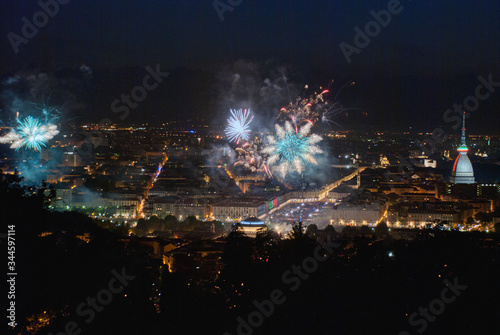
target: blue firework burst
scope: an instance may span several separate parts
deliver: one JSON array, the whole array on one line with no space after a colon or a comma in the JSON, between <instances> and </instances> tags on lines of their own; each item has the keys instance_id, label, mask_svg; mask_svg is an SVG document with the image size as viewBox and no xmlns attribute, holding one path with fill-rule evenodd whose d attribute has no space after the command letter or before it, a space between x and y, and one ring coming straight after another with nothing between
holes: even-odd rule
<instances>
[{"instance_id":1,"label":"blue firework burst","mask_svg":"<svg viewBox=\"0 0 500 335\"><path fill-rule=\"evenodd\" d=\"M289 173L294 171L301 173L304 169L307 163L317 164L314 155L323 151L315 144L323 139L315 134L308 135L312 124L308 123L299 129L294 127L287 121L284 128L276 124L276 135L268 137L269 145L264 148L263 152L269 155L267 163L284 178Z\"/></svg>"}]
</instances>

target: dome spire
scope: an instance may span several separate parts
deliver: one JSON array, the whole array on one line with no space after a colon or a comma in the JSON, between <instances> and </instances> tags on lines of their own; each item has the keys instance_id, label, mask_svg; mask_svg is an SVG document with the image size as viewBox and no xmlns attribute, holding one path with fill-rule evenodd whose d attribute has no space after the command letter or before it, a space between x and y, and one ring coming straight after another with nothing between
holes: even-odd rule
<instances>
[{"instance_id":1,"label":"dome spire","mask_svg":"<svg viewBox=\"0 0 500 335\"><path fill-rule=\"evenodd\" d=\"M462 128L461 145L461 146L466 147L466 143L465 138L466 140L465 129L466 131L465 124L465 117L466 113L464 110L463 115Z\"/></svg>"},{"instance_id":2,"label":"dome spire","mask_svg":"<svg viewBox=\"0 0 500 335\"><path fill-rule=\"evenodd\" d=\"M453 167L450 182L457 184L474 184L475 182L474 174L472 165L467 155L468 149L466 145L466 137L465 132L466 130L465 125L465 121L466 113L464 110L463 115L462 124L461 143L457 151L459 154L456 159Z\"/></svg>"}]
</instances>

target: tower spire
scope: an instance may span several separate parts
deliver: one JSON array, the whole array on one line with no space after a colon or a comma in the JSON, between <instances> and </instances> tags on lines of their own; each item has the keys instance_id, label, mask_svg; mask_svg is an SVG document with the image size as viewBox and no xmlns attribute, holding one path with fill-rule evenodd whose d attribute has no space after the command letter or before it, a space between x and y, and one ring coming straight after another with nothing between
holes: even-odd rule
<instances>
[{"instance_id":1,"label":"tower spire","mask_svg":"<svg viewBox=\"0 0 500 335\"><path fill-rule=\"evenodd\" d=\"M461 145L461 146L466 147L466 143L465 138L466 140L465 131L465 117L466 113L464 110L463 115L462 128Z\"/></svg>"},{"instance_id":2,"label":"tower spire","mask_svg":"<svg viewBox=\"0 0 500 335\"><path fill-rule=\"evenodd\" d=\"M466 139L465 130L466 132L465 123L466 113L464 110L462 121L462 126L461 143L457 150L459 153L454 163L451 176L450 181L455 184L474 184L475 182L474 173L472 165L467 155L468 149L466 145Z\"/></svg>"}]
</instances>

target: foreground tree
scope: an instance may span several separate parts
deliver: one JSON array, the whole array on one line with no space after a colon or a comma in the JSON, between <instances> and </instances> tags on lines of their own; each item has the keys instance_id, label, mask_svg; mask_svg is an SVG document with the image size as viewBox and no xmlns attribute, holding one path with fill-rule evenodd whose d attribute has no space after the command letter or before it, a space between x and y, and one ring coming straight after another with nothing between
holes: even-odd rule
<instances>
[{"instance_id":1,"label":"foreground tree","mask_svg":"<svg viewBox=\"0 0 500 335\"><path fill-rule=\"evenodd\" d=\"M327 233L327 237L328 236L334 237L336 235L336 231L334 226L333 225L329 225L327 226L326 226L324 230L323 230L326 235Z\"/></svg>"},{"instance_id":2,"label":"foreground tree","mask_svg":"<svg viewBox=\"0 0 500 335\"><path fill-rule=\"evenodd\" d=\"M479 212L475 215L475 219L480 222L482 226L486 226L487 224L491 223L493 219L493 214L491 213Z\"/></svg>"},{"instance_id":3,"label":"foreground tree","mask_svg":"<svg viewBox=\"0 0 500 335\"><path fill-rule=\"evenodd\" d=\"M306 233L306 235L311 236L315 236L318 232L318 228L316 224L309 224L311 225L307 226Z\"/></svg>"},{"instance_id":4,"label":"foreground tree","mask_svg":"<svg viewBox=\"0 0 500 335\"><path fill-rule=\"evenodd\" d=\"M387 225L385 221L380 221L382 222L378 223L375 229L375 234L378 239L379 239L383 238L389 234Z\"/></svg>"}]
</instances>

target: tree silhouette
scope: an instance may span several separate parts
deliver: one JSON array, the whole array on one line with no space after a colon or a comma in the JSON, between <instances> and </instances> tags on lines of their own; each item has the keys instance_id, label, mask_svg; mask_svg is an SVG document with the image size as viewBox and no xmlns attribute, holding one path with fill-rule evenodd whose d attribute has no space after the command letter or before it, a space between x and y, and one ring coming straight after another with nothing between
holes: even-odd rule
<instances>
[{"instance_id":1,"label":"tree silhouette","mask_svg":"<svg viewBox=\"0 0 500 335\"><path fill-rule=\"evenodd\" d=\"M324 230L323 230L326 235L327 233L327 236L331 236L331 237L335 236L336 232L335 227L332 225L327 225Z\"/></svg>"},{"instance_id":2,"label":"tree silhouette","mask_svg":"<svg viewBox=\"0 0 500 335\"><path fill-rule=\"evenodd\" d=\"M316 224L311 224L307 226L306 231L306 235L311 236L315 236L318 232L318 228Z\"/></svg>"},{"instance_id":3,"label":"tree silhouette","mask_svg":"<svg viewBox=\"0 0 500 335\"><path fill-rule=\"evenodd\" d=\"M196 217L191 215L191 216L186 217L186 218L182 223L181 228L182 226L182 230L192 230L197 227L199 226L199 222L197 218Z\"/></svg>"},{"instance_id":4,"label":"tree silhouette","mask_svg":"<svg viewBox=\"0 0 500 335\"><path fill-rule=\"evenodd\" d=\"M289 233L290 239L295 240L299 240L303 238L304 238L305 234L304 231L303 224L301 221L292 226L292 231Z\"/></svg>"},{"instance_id":5,"label":"tree silhouette","mask_svg":"<svg viewBox=\"0 0 500 335\"><path fill-rule=\"evenodd\" d=\"M390 204L395 204L399 198L400 196L397 194L393 192L392 192L387 195L389 203Z\"/></svg>"},{"instance_id":6,"label":"tree silhouette","mask_svg":"<svg viewBox=\"0 0 500 335\"><path fill-rule=\"evenodd\" d=\"M279 235L277 234L275 230L265 230L257 233L255 240L254 255L254 260L268 263L272 263L279 258L279 254L280 244L281 240Z\"/></svg>"},{"instance_id":7,"label":"tree silhouette","mask_svg":"<svg viewBox=\"0 0 500 335\"><path fill-rule=\"evenodd\" d=\"M469 217L468 217L466 221L467 226L468 225L472 225L476 223L477 222L473 219L475 218Z\"/></svg>"},{"instance_id":8,"label":"tree silhouette","mask_svg":"<svg viewBox=\"0 0 500 335\"><path fill-rule=\"evenodd\" d=\"M382 222L378 223L375 229L375 234L378 239L379 239L383 238L388 235L388 229L387 225L385 221L380 221Z\"/></svg>"},{"instance_id":9,"label":"tree silhouette","mask_svg":"<svg viewBox=\"0 0 500 335\"><path fill-rule=\"evenodd\" d=\"M493 215L492 213L478 212L477 214L476 212L475 219L479 221L480 221L481 225L484 226L493 221Z\"/></svg>"},{"instance_id":10,"label":"tree silhouette","mask_svg":"<svg viewBox=\"0 0 500 335\"><path fill-rule=\"evenodd\" d=\"M245 235L241 228L240 224L233 225L233 227L226 240L226 244L222 258L222 260L225 265L218 280L219 286L226 296L229 305L239 305L243 303L241 296L243 292L248 293L253 285L252 281L254 277L253 264L253 257L254 253L251 239Z\"/></svg>"},{"instance_id":11,"label":"tree silhouette","mask_svg":"<svg viewBox=\"0 0 500 335\"><path fill-rule=\"evenodd\" d=\"M168 230L178 230L179 228L179 223L177 219L174 215L168 215L164 218L165 228Z\"/></svg>"},{"instance_id":12,"label":"tree silhouette","mask_svg":"<svg viewBox=\"0 0 500 335\"><path fill-rule=\"evenodd\" d=\"M355 227L348 225L344 227L341 233L343 237L350 239L353 239L358 233L357 229Z\"/></svg>"},{"instance_id":13,"label":"tree silhouette","mask_svg":"<svg viewBox=\"0 0 500 335\"><path fill-rule=\"evenodd\" d=\"M360 234L363 236L371 237L373 234L373 232L371 228L366 225L363 225L360 229Z\"/></svg>"}]
</instances>

